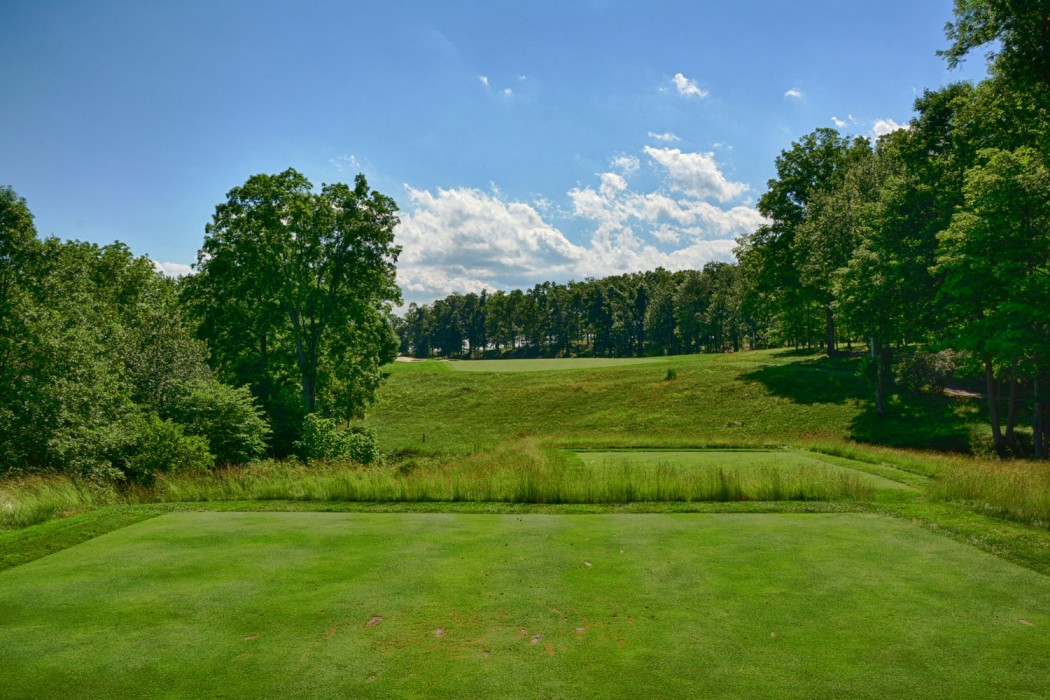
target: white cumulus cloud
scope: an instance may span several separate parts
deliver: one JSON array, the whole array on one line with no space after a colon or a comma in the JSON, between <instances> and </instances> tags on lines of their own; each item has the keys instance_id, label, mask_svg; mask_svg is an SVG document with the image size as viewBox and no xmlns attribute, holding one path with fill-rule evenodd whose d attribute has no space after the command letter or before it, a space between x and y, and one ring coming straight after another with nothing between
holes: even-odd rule
<instances>
[{"instance_id":1,"label":"white cumulus cloud","mask_svg":"<svg viewBox=\"0 0 1050 700\"><path fill-rule=\"evenodd\" d=\"M163 262L151 260L153 267L167 277L176 278L188 275L194 274L192 267L186 264L175 262Z\"/></svg>"},{"instance_id":2,"label":"white cumulus cloud","mask_svg":"<svg viewBox=\"0 0 1050 700\"><path fill-rule=\"evenodd\" d=\"M397 232L397 242L404 248L397 269L406 302L428 302L455 292L525 288L546 280L563 281L660 268L671 270L699 268L711 260L731 260L736 238L767 222L756 209L743 204L730 207L719 205L747 191L748 186L725 179L711 153L684 153L676 149L644 148L644 154L656 165L663 184L656 189L637 190L629 178L640 169L640 158L625 153L610 160L611 171L598 174L596 183L567 191L569 209L547 201L531 203L510 199L494 187L487 192L471 188L424 190L405 185L408 199ZM550 218L556 216L574 234L570 237Z\"/></svg>"},{"instance_id":3,"label":"white cumulus cloud","mask_svg":"<svg viewBox=\"0 0 1050 700\"><path fill-rule=\"evenodd\" d=\"M479 291L483 288L529 285L571 270L584 254L584 250L571 242L557 229L543 220L539 212L529 203L503 200L498 193L488 194L472 188L421 190L405 185L412 210L403 215L395 237L403 249L398 266L398 276L407 298L433 298L453 292Z\"/></svg>"},{"instance_id":4,"label":"white cumulus cloud","mask_svg":"<svg viewBox=\"0 0 1050 700\"><path fill-rule=\"evenodd\" d=\"M714 158L714 153L684 152L676 148L655 148L647 146L643 151L654 161L666 168L672 189L697 198L707 198L711 197L723 202L733 199L748 190L747 184L729 181L720 170Z\"/></svg>"},{"instance_id":5,"label":"white cumulus cloud","mask_svg":"<svg viewBox=\"0 0 1050 700\"><path fill-rule=\"evenodd\" d=\"M708 96L708 91L699 87L695 81L685 77L682 73L678 73L670 80L674 85L677 92L680 96L691 97L696 97L703 98Z\"/></svg>"},{"instance_id":6,"label":"white cumulus cloud","mask_svg":"<svg viewBox=\"0 0 1050 700\"><path fill-rule=\"evenodd\" d=\"M640 166L640 160L634 156L623 154L610 160L610 167L620 171L625 174L630 174L637 171Z\"/></svg>"},{"instance_id":7,"label":"white cumulus cloud","mask_svg":"<svg viewBox=\"0 0 1050 700\"><path fill-rule=\"evenodd\" d=\"M876 119L873 124L872 131L876 138L880 137L898 130L908 128L907 124L901 124L891 119Z\"/></svg>"},{"instance_id":8,"label":"white cumulus cloud","mask_svg":"<svg viewBox=\"0 0 1050 700\"><path fill-rule=\"evenodd\" d=\"M835 116L831 116L831 120L837 128L843 128L847 126L847 122Z\"/></svg>"},{"instance_id":9,"label":"white cumulus cloud","mask_svg":"<svg viewBox=\"0 0 1050 700\"><path fill-rule=\"evenodd\" d=\"M791 88L784 93L785 98L799 99L803 99L803 93L796 88Z\"/></svg>"}]
</instances>

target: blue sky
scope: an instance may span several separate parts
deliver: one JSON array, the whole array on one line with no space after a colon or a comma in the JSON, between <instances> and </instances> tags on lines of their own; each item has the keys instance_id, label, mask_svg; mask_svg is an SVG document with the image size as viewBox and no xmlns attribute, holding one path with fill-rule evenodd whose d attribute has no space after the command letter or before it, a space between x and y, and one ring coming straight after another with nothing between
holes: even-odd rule
<instances>
[{"instance_id":1,"label":"blue sky","mask_svg":"<svg viewBox=\"0 0 1050 700\"><path fill-rule=\"evenodd\" d=\"M453 291L524 287L540 282L665 267L677 270L731 257L733 239L761 223L754 204L773 175L776 154L818 126L871 137L909 121L915 96L951 82L985 77L980 55L953 72L934 53L946 44L942 28L951 16L952 0L664 2L648 1L411 2L31 1L0 0L0 180L27 199L41 234L105 243L120 240L176 273L193 262L216 204L251 175L294 167L316 183L350 181L358 170L402 207L400 280L407 301L426 301Z\"/></svg>"}]
</instances>

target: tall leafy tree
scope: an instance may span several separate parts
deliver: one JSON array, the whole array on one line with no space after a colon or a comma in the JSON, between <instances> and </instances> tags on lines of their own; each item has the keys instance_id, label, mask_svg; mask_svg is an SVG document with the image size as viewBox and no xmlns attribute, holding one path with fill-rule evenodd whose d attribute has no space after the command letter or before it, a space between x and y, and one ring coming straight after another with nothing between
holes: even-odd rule
<instances>
[{"instance_id":1,"label":"tall leafy tree","mask_svg":"<svg viewBox=\"0 0 1050 700\"><path fill-rule=\"evenodd\" d=\"M947 59L949 67L955 68L971 51L984 47L991 47L986 55L996 75L1011 81L1030 84L1041 83L1043 88L1050 89L1050 3L1046 0L955 0L954 19L946 25L946 34L952 45L938 53Z\"/></svg>"},{"instance_id":2,"label":"tall leafy tree","mask_svg":"<svg viewBox=\"0 0 1050 700\"><path fill-rule=\"evenodd\" d=\"M1044 155L1028 147L1010 151L991 149L980 152L980 162L966 173L965 204L952 216L951 225L939 235L937 270L944 276L941 291L953 321L950 330L953 343L980 356L985 368L988 406L995 448L1001 454L1016 446L1013 432L1016 419L1016 393L1011 390L1005 435L1001 428L1000 399L995 373L996 365L1009 367L1010 386L1014 388L1018 370L1037 380L1045 373L1050 332L1050 314L1047 303L1050 293L1050 173ZM1042 409L1037 399L1034 419L1040 457L1045 456L1043 445Z\"/></svg>"},{"instance_id":3,"label":"tall leafy tree","mask_svg":"<svg viewBox=\"0 0 1050 700\"><path fill-rule=\"evenodd\" d=\"M379 327L387 305L400 299L395 280L395 265L400 249L393 244L397 207L391 198L370 189L363 175L358 175L352 187L339 183L322 186L319 192L297 171L290 169L275 175L259 174L229 192L226 201L218 205L198 256L197 273L186 286L186 297L200 321L200 334L207 340L224 375L250 384L272 414L280 392L289 393L291 379L297 383L301 412L317 411L319 396L331 391L334 378L351 376L358 370L373 374L384 345L368 330ZM343 412L353 412L371 400L370 391L356 392L351 402L337 401Z\"/></svg>"},{"instance_id":4,"label":"tall leafy tree","mask_svg":"<svg viewBox=\"0 0 1050 700\"><path fill-rule=\"evenodd\" d=\"M821 271L826 267L806 240L821 230L819 224L810 225L810 236L805 235L807 221L815 217L820 209L834 211L834 204L821 205L840 183L845 168L855 153L865 148L864 142L852 143L833 129L820 128L803 137L776 158L777 177L769 181L767 191L759 200L759 211L772 222L741 238L737 254L748 272L750 284L758 295L762 296L793 323L805 325L810 308L815 304L823 309L826 327L826 345L829 355L835 352L834 308L828 276ZM848 243L835 242L831 249L848 248ZM825 238L842 231L839 227L831 230ZM837 254L829 257L836 259L842 256Z\"/></svg>"}]
</instances>

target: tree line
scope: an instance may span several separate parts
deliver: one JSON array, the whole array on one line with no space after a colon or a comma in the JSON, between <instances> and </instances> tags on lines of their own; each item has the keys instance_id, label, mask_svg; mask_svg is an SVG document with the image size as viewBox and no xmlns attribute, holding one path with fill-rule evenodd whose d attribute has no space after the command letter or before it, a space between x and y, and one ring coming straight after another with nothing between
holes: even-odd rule
<instances>
[{"instance_id":1,"label":"tree line","mask_svg":"<svg viewBox=\"0 0 1050 700\"><path fill-rule=\"evenodd\" d=\"M544 282L524 290L453 294L429 304L410 304L398 324L401 353L418 357L550 357L576 355L616 357L738 350L746 343L757 344L756 327L743 307L744 287L737 265L713 261L700 270L669 272L663 269L567 283Z\"/></svg>"}]
</instances>

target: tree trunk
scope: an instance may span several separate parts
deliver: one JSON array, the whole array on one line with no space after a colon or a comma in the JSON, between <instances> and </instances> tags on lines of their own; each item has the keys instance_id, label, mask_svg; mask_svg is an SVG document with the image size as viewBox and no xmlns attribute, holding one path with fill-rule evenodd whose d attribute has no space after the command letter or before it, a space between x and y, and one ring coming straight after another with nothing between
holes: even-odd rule
<instances>
[{"instance_id":1,"label":"tree trunk","mask_svg":"<svg viewBox=\"0 0 1050 700\"><path fill-rule=\"evenodd\" d=\"M1043 404L1039 392L1038 369L1033 382L1034 406L1032 420L1032 425L1034 457L1037 460L1047 459L1047 447L1044 439Z\"/></svg>"},{"instance_id":2,"label":"tree trunk","mask_svg":"<svg viewBox=\"0 0 1050 700\"><path fill-rule=\"evenodd\" d=\"M1017 405L1018 383L1016 375L1017 361L1012 362L1009 378L1009 388L1007 414L1007 422L1004 440L1005 446L1016 454L1017 450L1017 443L1015 433L1015 428L1017 420Z\"/></svg>"},{"instance_id":3,"label":"tree trunk","mask_svg":"<svg viewBox=\"0 0 1050 700\"><path fill-rule=\"evenodd\" d=\"M993 362L989 357L984 360L989 416L992 430L993 442L996 453L1000 456L1004 456L1005 452L1004 445L999 416L998 394L997 383L994 374Z\"/></svg>"},{"instance_id":4,"label":"tree trunk","mask_svg":"<svg viewBox=\"0 0 1050 700\"><path fill-rule=\"evenodd\" d=\"M870 339L872 360L875 365L875 370L874 374L876 410L879 415L885 415L892 359L892 349L873 337Z\"/></svg>"},{"instance_id":5,"label":"tree trunk","mask_svg":"<svg viewBox=\"0 0 1050 700\"><path fill-rule=\"evenodd\" d=\"M836 354L835 339L835 325L832 307L830 303L825 305L826 325L826 332L827 336L826 341L827 354L830 358Z\"/></svg>"}]
</instances>

